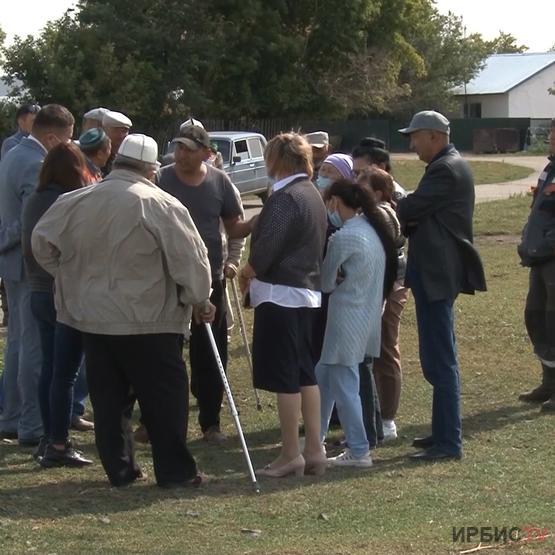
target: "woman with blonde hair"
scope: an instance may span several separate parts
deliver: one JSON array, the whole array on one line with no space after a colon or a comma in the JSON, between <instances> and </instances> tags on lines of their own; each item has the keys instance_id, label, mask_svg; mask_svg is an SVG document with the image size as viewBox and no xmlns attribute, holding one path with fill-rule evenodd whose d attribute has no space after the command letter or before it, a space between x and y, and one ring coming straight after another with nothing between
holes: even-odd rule
<instances>
[{"instance_id":1,"label":"woman with blonde hair","mask_svg":"<svg viewBox=\"0 0 555 555\"><path fill-rule=\"evenodd\" d=\"M255 308L253 342L254 387L276 393L282 440L281 452L278 458L261 470L259 474L275 477L306 473L323 474L326 462L320 441L320 397L312 359L312 330L314 315L321 303L320 272L327 225L326 209L319 193L312 183L312 155L310 146L302 136L294 133L279 134L267 144L264 155L268 173L273 182L272 193L262 209L252 235L249 261L240 274L243 291L249 289L251 305ZM305 447L301 455L299 440L299 420L302 413L305 431Z\"/></svg>"}]
</instances>

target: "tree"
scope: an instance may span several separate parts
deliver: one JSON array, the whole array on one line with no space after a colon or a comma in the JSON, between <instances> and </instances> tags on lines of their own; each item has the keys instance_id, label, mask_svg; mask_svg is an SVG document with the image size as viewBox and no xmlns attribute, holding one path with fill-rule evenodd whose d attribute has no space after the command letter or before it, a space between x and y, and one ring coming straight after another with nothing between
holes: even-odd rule
<instances>
[{"instance_id":1,"label":"tree","mask_svg":"<svg viewBox=\"0 0 555 555\"><path fill-rule=\"evenodd\" d=\"M102 105L127 112L139 128L158 136L190 114L215 118L320 117L400 113L424 105L438 107L446 106L451 88L471 78L488 52L479 36L465 37L460 19L439 14L431 0L211 0L80 0L75 11L68 11L62 18L47 25L39 37L18 38L10 48L5 48L5 68L16 94L18 80L41 103L56 101L64 104L77 115L92 107Z\"/></svg>"},{"instance_id":2,"label":"tree","mask_svg":"<svg viewBox=\"0 0 555 555\"><path fill-rule=\"evenodd\" d=\"M530 49L526 46L517 44L517 39L511 34L500 31L498 36L490 41L485 41L486 49L492 54L518 53L522 53Z\"/></svg>"}]
</instances>

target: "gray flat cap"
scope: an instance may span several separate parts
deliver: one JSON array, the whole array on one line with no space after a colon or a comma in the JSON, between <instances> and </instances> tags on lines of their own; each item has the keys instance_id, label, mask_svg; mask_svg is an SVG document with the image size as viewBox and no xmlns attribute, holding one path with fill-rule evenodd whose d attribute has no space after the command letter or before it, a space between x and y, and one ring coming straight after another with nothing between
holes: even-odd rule
<instances>
[{"instance_id":1,"label":"gray flat cap","mask_svg":"<svg viewBox=\"0 0 555 555\"><path fill-rule=\"evenodd\" d=\"M124 114L119 112L109 111L105 113L102 122L104 127L124 127L128 128L132 127L132 121Z\"/></svg>"},{"instance_id":2,"label":"gray flat cap","mask_svg":"<svg viewBox=\"0 0 555 555\"><path fill-rule=\"evenodd\" d=\"M445 116L438 112L430 110L418 112L414 115L408 127L397 130L404 135L409 135L414 132L421 130L433 130L448 134L450 131L450 122Z\"/></svg>"},{"instance_id":3,"label":"gray flat cap","mask_svg":"<svg viewBox=\"0 0 555 555\"><path fill-rule=\"evenodd\" d=\"M102 122L103 120L104 115L110 111L107 108L99 107L90 110L83 115L84 119L90 119Z\"/></svg>"}]
</instances>

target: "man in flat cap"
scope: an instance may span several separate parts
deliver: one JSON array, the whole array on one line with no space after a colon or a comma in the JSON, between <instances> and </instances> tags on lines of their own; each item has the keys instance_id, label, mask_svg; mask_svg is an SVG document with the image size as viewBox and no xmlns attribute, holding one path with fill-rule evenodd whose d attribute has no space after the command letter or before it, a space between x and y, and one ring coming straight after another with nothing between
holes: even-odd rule
<instances>
[{"instance_id":1,"label":"man in flat cap","mask_svg":"<svg viewBox=\"0 0 555 555\"><path fill-rule=\"evenodd\" d=\"M111 142L111 153L109 158L102 170L104 176L108 174L111 170L113 161L125 137L129 134L129 130L132 126L132 121L123 113L112 111L108 111L103 115L102 125Z\"/></svg>"},{"instance_id":2,"label":"man in flat cap","mask_svg":"<svg viewBox=\"0 0 555 555\"><path fill-rule=\"evenodd\" d=\"M414 115L409 126L398 131L410 139L410 147L427 166L415 192L398 201L397 207L399 219L409 240L409 248L405 284L411 288L415 299L421 364L424 377L433 387L432 432L428 437L415 439L412 445L424 449L411 456L415 460L430 461L445 459L460 459L462 455L462 437L460 399L460 380L454 329L454 303L459 293L472 293L476 290L485 290L485 281L481 261L472 244L473 239L472 222L475 198L473 177L469 166L449 140L450 124L446 117L436 111L423 111Z\"/></svg>"},{"instance_id":3,"label":"man in flat cap","mask_svg":"<svg viewBox=\"0 0 555 555\"><path fill-rule=\"evenodd\" d=\"M519 396L520 401L542 404L541 410L547 412L555 412L555 119L552 119L549 140L550 155L549 162L540 175L534 194L534 199L528 221L522 233L522 241L518 248L522 265L530 267L529 289L525 309L525 324L536 355L541 363L542 371L541 383L534 389Z\"/></svg>"},{"instance_id":4,"label":"man in flat cap","mask_svg":"<svg viewBox=\"0 0 555 555\"><path fill-rule=\"evenodd\" d=\"M102 127L104 115L110 111L107 109L102 107L98 107L90 110L84 114L83 119L81 133L83 134L90 129Z\"/></svg>"},{"instance_id":5,"label":"man in flat cap","mask_svg":"<svg viewBox=\"0 0 555 555\"><path fill-rule=\"evenodd\" d=\"M313 174L312 181L316 182L319 170L323 162L330 152L329 134L324 131L317 131L305 135L306 139L311 146L313 157Z\"/></svg>"},{"instance_id":6,"label":"man in flat cap","mask_svg":"<svg viewBox=\"0 0 555 555\"><path fill-rule=\"evenodd\" d=\"M185 125L175 140L175 163L161 168L157 177L157 183L164 190L177 198L187 208L207 247L211 270L212 293L210 299L211 303L216 306L216 315L212 327L224 367L227 362L227 330L225 300L224 254L220 225L222 221L230 239L246 236L250 231L250 224L242 221L242 204L226 172L204 163L209 159L211 144L209 135L204 129L196 125ZM190 351L191 375L191 390L197 399L199 410L199 424L206 440L216 443L226 440L220 429L220 413L223 396L223 385L204 326L193 322L191 326Z\"/></svg>"}]
</instances>

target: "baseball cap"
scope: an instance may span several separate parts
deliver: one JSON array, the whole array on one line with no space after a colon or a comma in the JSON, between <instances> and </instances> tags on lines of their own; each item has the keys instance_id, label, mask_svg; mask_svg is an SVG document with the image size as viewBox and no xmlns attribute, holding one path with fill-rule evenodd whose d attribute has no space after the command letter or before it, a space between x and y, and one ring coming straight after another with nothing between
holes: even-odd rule
<instances>
[{"instance_id":1,"label":"baseball cap","mask_svg":"<svg viewBox=\"0 0 555 555\"><path fill-rule=\"evenodd\" d=\"M306 134L305 138L312 147L321 148L329 145L329 136L327 132L323 131L317 131L319 132L314 132Z\"/></svg>"},{"instance_id":2,"label":"baseball cap","mask_svg":"<svg viewBox=\"0 0 555 555\"><path fill-rule=\"evenodd\" d=\"M431 110L417 112L413 117L408 127L397 130L404 135L409 135L415 131L424 130L433 130L448 134L450 131L450 122L445 116L438 112Z\"/></svg>"},{"instance_id":3,"label":"baseball cap","mask_svg":"<svg viewBox=\"0 0 555 555\"><path fill-rule=\"evenodd\" d=\"M185 145L189 150L197 150L200 148L211 148L211 143L209 135L204 128L194 125L189 125L181 128L179 136L173 139L172 143L180 143Z\"/></svg>"},{"instance_id":4,"label":"baseball cap","mask_svg":"<svg viewBox=\"0 0 555 555\"><path fill-rule=\"evenodd\" d=\"M180 125L180 132L185 128L187 127L194 126L200 127L204 129L204 126L201 121L195 119L191 117L186 120Z\"/></svg>"},{"instance_id":5,"label":"baseball cap","mask_svg":"<svg viewBox=\"0 0 555 555\"><path fill-rule=\"evenodd\" d=\"M158 147L156 141L151 137L141 134L130 134L124 139L119 148L117 155L123 157L154 165L158 165Z\"/></svg>"}]
</instances>

